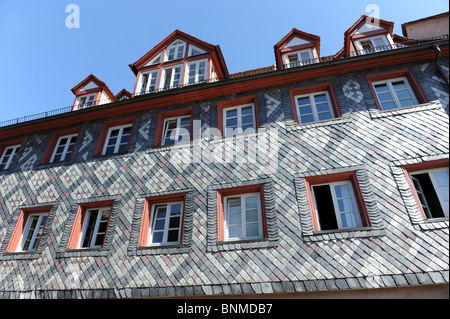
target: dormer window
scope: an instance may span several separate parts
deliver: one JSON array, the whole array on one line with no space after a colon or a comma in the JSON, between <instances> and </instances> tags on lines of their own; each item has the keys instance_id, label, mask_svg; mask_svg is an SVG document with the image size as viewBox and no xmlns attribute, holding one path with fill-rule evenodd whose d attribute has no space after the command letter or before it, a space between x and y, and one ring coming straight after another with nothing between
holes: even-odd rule
<instances>
[{"instance_id":1,"label":"dormer window","mask_svg":"<svg viewBox=\"0 0 450 319\"><path fill-rule=\"evenodd\" d=\"M186 43L180 40L177 40L171 45L167 48L167 52L166 61L170 61L184 58L185 51L185 47Z\"/></svg>"},{"instance_id":2,"label":"dormer window","mask_svg":"<svg viewBox=\"0 0 450 319\"><path fill-rule=\"evenodd\" d=\"M207 60L200 60L202 61L197 61L186 64L188 65L187 78L187 84L192 84L206 81Z\"/></svg>"},{"instance_id":3,"label":"dormer window","mask_svg":"<svg viewBox=\"0 0 450 319\"><path fill-rule=\"evenodd\" d=\"M363 54L368 54L381 51L387 50L391 49L388 41L385 35L381 36L363 39L358 41L361 48Z\"/></svg>"},{"instance_id":4,"label":"dormer window","mask_svg":"<svg viewBox=\"0 0 450 319\"><path fill-rule=\"evenodd\" d=\"M302 65L314 63L314 59L312 50L311 49L307 49L307 50L298 51L296 52L288 53L285 55L285 59L287 64L287 67L293 67L302 66Z\"/></svg>"},{"instance_id":5,"label":"dormer window","mask_svg":"<svg viewBox=\"0 0 450 319\"><path fill-rule=\"evenodd\" d=\"M159 74L159 70L154 70L156 71L147 72L142 74L141 77L141 82L140 89L139 93L142 94L154 92L156 91L158 75Z\"/></svg>"},{"instance_id":6,"label":"dormer window","mask_svg":"<svg viewBox=\"0 0 450 319\"><path fill-rule=\"evenodd\" d=\"M95 100L96 94L89 94L91 95L81 96L78 99L77 109L76 107L77 110L87 108L93 106Z\"/></svg>"},{"instance_id":7,"label":"dormer window","mask_svg":"<svg viewBox=\"0 0 450 319\"><path fill-rule=\"evenodd\" d=\"M174 66L168 67L164 69L164 77L162 81L164 90L165 89L170 89L168 88L178 87L181 85L181 81L182 65L178 65Z\"/></svg>"}]
</instances>

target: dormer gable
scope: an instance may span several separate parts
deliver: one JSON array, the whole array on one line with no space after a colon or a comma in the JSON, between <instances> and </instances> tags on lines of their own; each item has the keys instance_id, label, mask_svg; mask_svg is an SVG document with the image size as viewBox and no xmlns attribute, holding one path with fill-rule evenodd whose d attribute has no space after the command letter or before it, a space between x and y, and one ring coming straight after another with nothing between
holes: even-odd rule
<instances>
[{"instance_id":1,"label":"dormer gable","mask_svg":"<svg viewBox=\"0 0 450 319\"><path fill-rule=\"evenodd\" d=\"M211 81L228 76L228 71L219 46L210 44L194 37L179 30L175 31L134 63L129 65L137 77L134 92L135 95L144 94L181 86Z\"/></svg>"},{"instance_id":2,"label":"dormer gable","mask_svg":"<svg viewBox=\"0 0 450 319\"><path fill-rule=\"evenodd\" d=\"M95 75L91 74L73 88L71 90L75 95L75 99L73 105L72 110L76 110L112 102L117 100L116 98L105 83L97 78Z\"/></svg>"},{"instance_id":3,"label":"dormer gable","mask_svg":"<svg viewBox=\"0 0 450 319\"><path fill-rule=\"evenodd\" d=\"M366 15L362 15L344 34L344 48L340 51L347 56L354 55L361 55L376 52L380 50L392 49L395 44L393 40L393 31L394 23L389 21L378 19Z\"/></svg>"},{"instance_id":4,"label":"dormer gable","mask_svg":"<svg viewBox=\"0 0 450 319\"><path fill-rule=\"evenodd\" d=\"M315 35L304 32L294 28L290 32L277 43L274 47L276 62L278 68L291 67L314 63L320 58L320 37Z\"/></svg>"}]
</instances>

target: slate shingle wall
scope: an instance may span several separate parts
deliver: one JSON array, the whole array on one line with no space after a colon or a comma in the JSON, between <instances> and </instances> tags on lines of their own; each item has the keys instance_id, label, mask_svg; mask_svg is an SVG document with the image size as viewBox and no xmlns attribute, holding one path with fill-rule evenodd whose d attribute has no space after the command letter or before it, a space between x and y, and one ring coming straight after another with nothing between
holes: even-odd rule
<instances>
[{"instance_id":1,"label":"slate shingle wall","mask_svg":"<svg viewBox=\"0 0 450 319\"><path fill-rule=\"evenodd\" d=\"M39 164L52 132L42 132L27 137L14 169L0 174L0 298L89 298L295 292L369 288L448 283L449 234L448 219L424 224L418 219L412 203L410 191L406 188L398 169L401 164L448 158L448 94L432 62L425 63L402 65L395 68L372 70L368 73L411 67L430 101L441 101L396 111L378 112L363 72L325 78L189 104L194 107L194 119L202 119L201 128L216 127L217 115L217 101L256 94L262 132L276 132L278 139L277 161L262 169L258 163L173 162L174 153L179 160L184 152L195 156L195 143L153 149L157 111L138 112L129 154L92 158L103 120L84 123L71 161L64 164ZM305 191L301 181L304 176L356 169L373 225L370 229L316 234L312 233L308 213L305 209ZM252 184L265 183L264 191L268 199L269 239L262 242L215 245L214 190L223 186ZM138 249L137 244L145 196L173 193L188 192L187 211L183 247L163 249ZM105 245L102 250L69 252L65 249L78 205L83 202L114 199L115 203ZM289 96L289 88L332 81L343 118L300 126L294 123ZM38 253L6 254L5 250L22 207L54 205ZM200 140L205 145L222 146L226 143L252 143L255 134Z\"/></svg>"}]
</instances>

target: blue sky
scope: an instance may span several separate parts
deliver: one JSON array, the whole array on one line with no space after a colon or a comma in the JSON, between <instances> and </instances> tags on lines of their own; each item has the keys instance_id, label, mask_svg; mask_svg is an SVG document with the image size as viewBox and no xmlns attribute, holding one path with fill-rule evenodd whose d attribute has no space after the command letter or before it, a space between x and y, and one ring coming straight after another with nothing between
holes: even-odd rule
<instances>
[{"instance_id":1,"label":"blue sky","mask_svg":"<svg viewBox=\"0 0 450 319\"><path fill-rule=\"evenodd\" d=\"M321 56L333 55L343 47L343 33L365 12L368 4L376 4L380 10L380 18L395 22L394 33L401 34L401 24L410 21L449 11L448 0L388 0L303 1L297 0L170 0L129 0L125 1L113 0L0 0L0 122L6 120L69 106L73 103L74 94L69 90L91 73L106 83L115 95L123 88L132 91L136 79L129 66L176 29L183 31L211 44L220 45L230 73L268 66L275 63L273 46L294 27L321 37ZM66 6L73 3L80 8L80 28L66 28Z\"/></svg>"}]
</instances>

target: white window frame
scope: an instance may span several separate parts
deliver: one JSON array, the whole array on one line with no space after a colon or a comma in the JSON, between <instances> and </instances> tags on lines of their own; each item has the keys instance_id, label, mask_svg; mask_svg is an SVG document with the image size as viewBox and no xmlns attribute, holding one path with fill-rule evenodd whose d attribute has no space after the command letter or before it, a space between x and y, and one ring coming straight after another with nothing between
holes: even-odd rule
<instances>
[{"instance_id":1,"label":"white window frame","mask_svg":"<svg viewBox=\"0 0 450 319\"><path fill-rule=\"evenodd\" d=\"M182 77L183 73L183 64L179 64L171 66L170 66L163 69L163 75L161 78L160 85L159 87L163 89L170 89L175 87L179 87L183 85L183 81ZM177 69L175 68L180 68L180 72L179 83L176 85L174 85L174 69ZM171 69L172 71L170 75L170 82L168 86L167 87L165 86L167 75L167 70L168 70Z\"/></svg>"},{"instance_id":2,"label":"white window frame","mask_svg":"<svg viewBox=\"0 0 450 319\"><path fill-rule=\"evenodd\" d=\"M368 54L376 52L383 51L391 49L391 45L385 35L379 35L381 36L376 36L357 40L358 46L359 44L360 52L363 54ZM365 52L365 50L362 43L369 41L370 41L372 47L371 50L373 52ZM375 40L377 40L378 39L382 39L384 43L384 45L380 47L375 45Z\"/></svg>"},{"instance_id":3,"label":"white window frame","mask_svg":"<svg viewBox=\"0 0 450 319\"><path fill-rule=\"evenodd\" d=\"M0 165L4 165L4 167L0 170L5 170L9 169L16 156L21 145L22 144L19 144L10 146L4 148L2 155L0 159ZM4 162L6 155L7 151L9 150L12 149L12 151L7 160Z\"/></svg>"},{"instance_id":4,"label":"white window frame","mask_svg":"<svg viewBox=\"0 0 450 319\"><path fill-rule=\"evenodd\" d=\"M168 130L168 126L169 122L171 122L175 120L177 121L176 130L176 139L173 144L176 144L182 142L188 142L183 140L179 141L178 140L179 135L180 137L181 121L181 120L185 119L189 119L190 123L189 137L189 141L190 141L191 127L192 126L191 119L191 115L185 115L183 116L174 117L166 118L164 119L163 130L161 145L164 146L167 138Z\"/></svg>"},{"instance_id":5,"label":"white window frame","mask_svg":"<svg viewBox=\"0 0 450 319\"><path fill-rule=\"evenodd\" d=\"M254 128L255 132L257 128L256 118L255 105L254 103L248 103L250 104L245 104L231 107L227 107L223 109L223 136L229 136L237 134L244 132L242 128L242 109L247 107L250 106L252 107L252 116ZM227 117L226 115L227 111L231 111L233 110L237 110L237 127L232 129L233 128L228 128L226 124Z\"/></svg>"},{"instance_id":6,"label":"white window frame","mask_svg":"<svg viewBox=\"0 0 450 319\"><path fill-rule=\"evenodd\" d=\"M38 242L41 238L45 228L45 224L48 218L48 213L34 213L28 215L27 220L24 227L16 252L31 252L36 251ZM28 247L35 247L31 249L23 250L25 243L27 239L26 237L31 227L33 217L38 217L38 220L34 230ZM41 226L42 224L42 230L40 233ZM36 244L36 247L33 246Z\"/></svg>"},{"instance_id":7,"label":"white window frame","mask_svg":"<svg viewBox=\"0 0 450 319\"><path fill-rule=\"evenodd\" d=\"M316 103L314 97L318 95L322 95L325 94L327 101L330 110L331 118L332 119L336 117L332 103L328 91L319 91L321 92L316 92L308 94L300 95L295 96L294 98L296 106L297 117L300 124L304 124L301 121L300 106L298 103L298 99L308 97L310 102L311 107L314 120L313 122L324 121L329 120L331 119L322 120L319 119L319 114L317 110ZM305 122L308 123L313 123L311 122Z\"/></svg>"},{"instance_id":8,"label":"white window frame","mask_svg":"<svg viewBox=\"0 0 450 319\"><path fill-rule=\"evenodd\" d=\"M53 163L62 139L67 138L67 141L65 145L59 162L64 162L62 161L68 160L66 158L69 147L71 145L70 140L71 142L72 137L76 137L79 135L77 134L71 134L69 135L60 136L57 142L54 148L50 161L50 163ZM76 138L73 144L74 146L76 142ZM73 151L73 147L72 149L71 153Z\"/></svg>"},{"instance_id":9,"label":"white window frame","mask_svg":"<svg viewBox=\"0 0 450 319\"><path fill-rule=\"evenodd\" d=\"M224 241L233 241L253 239L260 239L264 237L263 228L263 217L262 213L261 200L261 195L258 191L257 193L252 193L232 195L224 197L223 203L224 223ZM258 236L247 236L246 225L247 224L246 219L245 198L249 197L256 197L257 201L258 219ZM229 224L229 213L228 204L230 198L240 198L241 203L240 222L240 228L241 232L239 237L229 237L229 226L233 226L233 224Z\"/></svg>"},{"instance_id":10,"label":"white window frame","mask_svg":"<svg viewBox=\"0 0 450 319\"><path fill-rule=\"evenodd\" d=\"M353 183L349 180L341 181L337 182L320 184L314 185L312 187L328 185L332 196L333 205L337 223L338 227L338 230L347 229L358 228L363 227L361 216L361 212L359 210L358 202L357 202L354 188ZM346 213L344 212L340 212L338 203L338 199L336 193L335 187L340 185L348 185L349 187L351 198L355 213L357 224L356 226L348 227L343 227L341 215ZM315 208L316 220L320 221L318 207L316 198L314 190L312 191ZM322 229L319 221L319 226L320 230Z\"/></svg>"},{"instance_id":11,"label":"white window frame","mask_svg":"<svg viewBox=\"0 0 450 319\"><path fill-rule=\"evenodd\" d=\"M206 82L208 78L208 59L204 59L202 60L198 60L187 63L187 67L186 69L184 83L188 85L202 82ZM200 76L199 69L200 63L205 63L204 74L204 79L200 80L199 78ZM189 82L190 76L189 74L191 70L192 66L196 67L195 68L195 73L194 80L193 82Z\"/></svg>"},{"instance_id":12,"label":"white window frame","mask_svg":"<svg viewBox=\"0 0 450 319\"><path fill-rule=\"evenodd\" d=\"M88 108L94 106L97 93L92 93L94 94L90 94L79 96L77 102L76 110L78 110ZM81 101L82 99L86 99L85 100L82 105ZM90 98L92 98L92 101L90 101ZM92 103L89 105L87 104Z\"/></svg>"},{"instance_id":13,"label":"white window frame","mask_svg":"<svg viewBox=\"0 0 450 319\"><path fill-rule=\"evenodd\" d=\"M298 51L285 53L284 58L285 56L285 65L289 68L298 66L302 66L306 64L311 64L315 63L313 51L311 48L307 49ZM292 54L297 54L297 62L290 62L289 59L289 55L294 55ZM309 59L305 61L306 60L301 59L301 54L307 52L309 56Z\"/></svg>"},{"instance_id":14,"label":"white window frame","mask_svg":"<svg viewBox=\"0 0 450 319\"><path fill-rule=\"evenodd\" d=\"M155 70L140 73L141 74L139 84L137 88L137 93L140 95L148 93L156 92L158 87L158 86L159 69ZM142 91L142 88L145 74L146 75L148 76L144 91ZM154 86L154 89L150 90L150 86ZM154 85L151 85L152 81L154 81Z\"/></svg>"},{"instance_id":15,"label":"white window frame","mask_svg":"<svg viewBox=\"0 0 450 319\"><path fill-rule=\"evenodd\" d=\"M114 150L114 152L110 155L119 153L118 152L120 147L120 142L125 128L132 127L132 124L125 124L127 125L123 125L111 127L108 130L107 136L105 140L102 152L102 155L105 155L109 142L110 137L113 130L119 129L119 131L116 142ZM131 136L131 130L130 133L128 144L129 143Z\"/></svg>"},{"instance_id":16,"label":"white window frame","mask_svg":"<svg viewBox=\"0 0 450 319\"><path fill-rule=\"evenodd\" d=\"M429 176L438 199L445 217L449 217L449 210L448 206L445 205L445 200L442 193L439 190L439 186L433 174L434 173L445 172L449 172L449 168L448 167L444 167L442 168L423 170L419 171L409 172L410 179L414 179L414 175L425 174L426 172ZM425 207L424 207L423 203L421 203L423 208L426 215L429 219L433 219L429 210L428 204L425 197L423 197L425 201ZM414 184L414 189L419 196L419 192L422 190L417 190L417 189ZM419 184L421 187L420 183Z\"/></svg>"},{"instance_id":17,"label":"white window frame","mask_svg":"<svg viewBox=\"0 0 450 319\"><path fill-rule=\"evenodd\" d=\"M177 60L182 59L185 57L187 43L181 40L177 40L167 47L165 54L165 62L169 61L173 61ZM169 59L170 50L173 48L175 48L174 58L173 59ZM180 57L178 57L180 49L180 48L184 48L182 50L182 56Z\"/></svg>"},{"instance_id":18,"label":"white window frame","mask_svg":"<svg viewBox=\"0 0 450 319\"><path fill-rule=\"evenodd\" d=\"M149 230L147 242L147 246L158 246L179 245L181 242L181 235L184 216L184 201L175 201L177 202L160 203L152 205L151 213L151 217ZM166 214L164 218L164 223L163 238L160 243L152 243L155 230L154 229L157 220L155 211L157 206L163 206L164 204L166 207ZM181 204L180 214L179 217L180 219L178 227L170 228L170 220L171 214L170 216L171 206ZM168 235L170 230L174 230L178 228L178 238L176 242L168 242Z\"/></svg>"},{"instance_id":19,"label":"white window frame","mask_svg":"<svg viewBox=\"0 0 450 319\"><path fill-rule=\"evenodd\" d=\"M394 88L393 87L392 82L403 81L404 81L405 84L412 98L414 103L413 105L417 105L418 101L413 89L412 89L408 80L406 77L398 77L400 78L389 79L380 81L372 82L372 86L380 106L383 110L383 106L381 101L378 95L378 93L375 86L381 84L386 84L391 95L393 99L393 101L396 107L396 109L401 108L403 108Z\"/></svg>"},{"instance_id":20,"label":"white window frame","mask_svg":"<svg viewBox=\"0 0 450 319\"><path fill-rule=\"evenodd\" d=\"M102 217L104 211L108 212L108 224L109 222L111 211L111 207L103 207L101 208L91 208L86 210L84 217L82 228L80 233L79 240L77 245L77 249L82 249L103 248L103 242L102 245L95 245L96 240L99 233L99 228ZM92 239L89 247L82 247L83 242L84 242L88 225L89 218L88 217L91 211L98 210L98 214L95 223L94 230L92 235ZM104 241L106 238L107 231L108 225L107 224L104 234Z\"/></svg>"}]
</instances>

